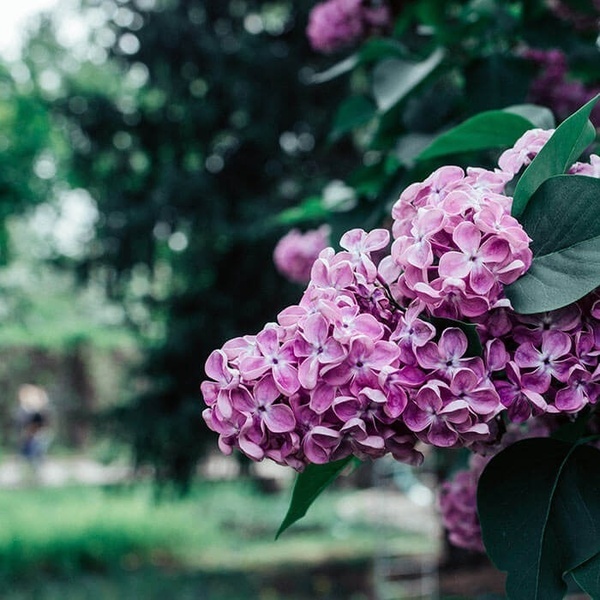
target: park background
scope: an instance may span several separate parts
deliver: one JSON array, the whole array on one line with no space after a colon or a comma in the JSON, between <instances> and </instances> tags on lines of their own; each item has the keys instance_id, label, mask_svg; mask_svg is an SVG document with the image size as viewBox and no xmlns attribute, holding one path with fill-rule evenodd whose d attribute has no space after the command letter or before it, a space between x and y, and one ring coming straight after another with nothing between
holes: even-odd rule
<instances>
[{"instance_id":1,"label":"park background","mask_svg":"<svg viewBox=\"0 0 600 600\"><path fill-rule=\"evenodd\" d=\"M0 58L0 359L0 589L2 598L204 598L212 600L303 598L367 600L443 597L491 597L502 590L501 579L479 554L448 551L436 512L434 467L419 471L388 461L345 478L312 508L309 517L275 542L273 538L286 509L293 479L290 471L216 454L216 438L204 425L199 387L207 354L233 336L254 332L299 297L303 289L278 273L271 257L277 241L294 225L318 226L324 216L313 208L325 189L344 200L347 179L365 195L396 194L406 180L390 181L389 175L448 123L478 111L526 102L541 67L511 58L502 45L472 68L472 83L500 82L493 100L455 85L450 72L401 107L403 146L395 148L395 163L381 150L365 152L364 131L354 138L346 134L362 124L360 114L340 123L339 107L344 97L367 89L366 75L319 78L345 54L323 55L312 49L305 32L313 2L238 0L66 0L28 4L17 20L6 18ZM48 397L47 454L38 465L21 456L22 428L19 418L19 391L25 383L43 388ZM565 49L583 58L573 77L597 84L598 72L588 46L566 37ZM480 19L476 33L483 39L494 21L495 2L454 2ZM335 235L365 216L338 207L327 215ZM371 180L379 175L388 183L381 190ZM549 35L538 42L545 50L553 45ZM371 169L357 179L357 164ZM461 93L474 103L466 110ZM567 110L579 107L581 94Z\"/></svg>"}]
</instances>

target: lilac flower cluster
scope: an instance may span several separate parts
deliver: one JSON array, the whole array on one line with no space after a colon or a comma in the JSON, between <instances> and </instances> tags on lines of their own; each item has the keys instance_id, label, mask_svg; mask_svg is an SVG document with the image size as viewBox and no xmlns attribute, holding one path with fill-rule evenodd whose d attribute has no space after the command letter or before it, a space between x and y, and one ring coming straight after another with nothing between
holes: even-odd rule
<instances>
[{"instance_id":1,"label":"lilac flower cluster","mask_svg":"<svg viewBox=\"0 0 600 600\"><path fill-rule=\"evenodd\" d=\"M203 415L211 428L220 434L220 448L228 453L236 446L256 461L266 457L299 469L306 463L326 463L352 454L361 458L377 458L389 452L399 460L416 464L422 457L414 447L418 440L440 447L465 446L495 437L495 418L502 408L498 394L488 378L482 358L466 357L467 337L458 327L444 330L436 342L436 328L421 316L423 304L415 299L403 307L395 301L378 275L373 256L389 244L389 232L353 230L345 234L340 242L345 251L324 250L313 266L311 282L300 303L279 313L278 322L267 325L258 335L231 340L209 357L206 373L215 381L203 382L202 389L208 408Z\"/></svg>"},{"instance_id":2,"label":"lilac flower cluster","mask_svg":"<svg viewBox=\"0 0 600 600\"><path fill-rule=\"evenodd\" d=\"M515 175L511 171L470 168L465 172L460 167L448 166L437 170L424 181L410 185L402 194L392 210L394 243L389 257L382 261L381 275L397 294L422 301L433 314L451 318L474 317L479 316L498 306L507 306L507 301L503 297L503 286L513 282L527 270L532 260L528 236L515 218L510 215L512 199L504 194L505 185Z\"/></svg>"},{"instance_id":3,"label":"lilac flower cluster","mask_svg":"<svg viewBox=\"0 0 600 600\"><path fill-rule=\"evenodd\" d=\"M525 52L524 56L541 66L541 73L531 84L529 91L529 97L532 102L546 106L552 110L559 119L563 120L585 103L600 92L600 86L588 86L576 79L569 79L568 74L568 66L565 54L560 50L543 50L531 49ZM592 112L591 118L594 123L600 123L600 108L596 107Z\"/></svg>"},{"instance_id":4,"label":"lilac flower cluster","mask_svg":"<svg viewBox=\"0 0 600 600\"><path fill-rule=\"evenodd\" d=\"M331 230L329 226L324 225L319 228L302 233L296 229L291 230L279 240L274 250L273 258L278 271L289 280L298 283L305 284L309 283L312 266L322 250L329 246L329 238Z\"/></svg>"},{"instance_id":5,"label":"lilac flower cluster","mask_svg":"<svg viewBox=\"0 0 600 600\"><path fill-rule=\"evenodd\" d=\"M367 233L354 229L343 236L341 243L345 250L335 255L332 249L325 249L313 266L311 281L300 303L281 312L276 323L269 324L257 335L231 340L210 355L206 373L215 381L202 383L202 391L208 408L203 415L209 426L220 434L220 448L228 454L236 446L255 461L266 457L298 469L308 462L325 463L350 455L377 457L391 451L399 460L417 463L421 455L413 449L417 438L399 419L408 402L400 383L400 346L390 340L393 324L397 318L390 301L376 281L377 270L370 255L388 245L389 235L384 229ZM434 336L433 327L424 324L428 339ZM412 382L410 371L403 378Z\"/></svg>"},{"instance_id":6,"label":"lilac flower cluster","mask_svg":"<svg viewBox=\"0 0 600 600\"><path fill-rule=\"evenodd\" d=\"M319 52L326 53L334 52L357 43L371 34L387 29L391 23L391 11L386 1L371 5L363 0L328 0L315 6L310 13L307 31L307 35L313 49Z\"/></svg>"},{"instance_id":7,"label":"lilac flower cluster","mask_svg":"<svg viewBox=\"0 0 600 600\"><path fill-rule=\"evenodd\" d=\"M480 335L494 356L489 362L491 370L504 370L505 377L494 382L510 421L521 423L533 417L544 414L575 414L589 404L595 404L600 396L600 300L596 291L575 304L557 310L535 315L519 315L505 309L494 310L482 318L478 327Z\"/></svg>"},{"instance_id":8,"label":"lilac flower cluster","mask_svg":"<svg viewBox=\"0 0 600 600\"><path fill-rule=\"evenodd\" d=\"M576 9L568 2L564 0L546 0L551 11L560 19L574 26L575 29L582 31L593 31L597 32L600 27L600 0L589 0L587 10Z\"/></svg>"},{"instance_id":9,"label":"lilac flower cluster","mask_svg":"<svg viewBox=\"0 0 600 600\"><path fill-rule=\"evenodd\" d=\"M535 157L551 134L534 129L500 157L498 170L442 168L425 180L408 187L393 208L393 243L387 230L350 230L341 239L342 252L324 248L312 266L310 282L299 304L285 309L257 335L233 339L211 354L205 368L210 380L202 383L207 425L219 434L220 450L229 454L235 447L256 461L266 457L299 470L308 463L326 463L352 455L362 458L376 458L390 452L396 459L414 464L420 462L419 442L439 447L468 447L478 452L498 442L500 412L517 424L541 415L574 414L600 397L600 297L595 292L571 306L540 315L515 315L502 289L526 271L532 259L527 233L510 214L512 199L505 194L506 183ZM484 350L482 357L468 356L468 339L462 329L439 321L439 316L475 322ZM589 163L576 163L571 172L597 176L600 157L592 157Z\"/></svg>"},{"instance_id":10,"label":"lilac flower cluster","mask_svg":"<svg viewBox=\"0 0 600 600\"><path fill-rule=\"evenodd\" d=\"M439 506L443 525L447 532L450 543L459 548L481 552L485 552L480 525L477 513L477 485L483 468L470 468L457 471L451 479L443 483L440 490ZM475 458L479 455L471 455Z\"/></svg>"}]
</instances>

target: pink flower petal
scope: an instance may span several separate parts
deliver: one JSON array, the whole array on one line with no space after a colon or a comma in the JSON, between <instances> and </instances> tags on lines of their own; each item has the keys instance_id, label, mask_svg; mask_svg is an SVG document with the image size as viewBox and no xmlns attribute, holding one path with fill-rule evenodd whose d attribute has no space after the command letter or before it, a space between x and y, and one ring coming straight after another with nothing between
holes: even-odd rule
<instances>
[{"instance_id":1,"label":"pink flower petal","mask_svg":"<svg viewBox=\"0 0 600 600\"><path fill-rule=\"evenodd\" d=\"M446 278L451 277L461 279L467 276L470 272L472 268L472 263L466 254L451 251L442 255L439 262L438 269L440 276Z\"/></svg>"},{"instance_id":2,"label":"pink flower petal","mask_svg":"<svg viewBox=\"0 0 600 600\"><path fill-rule=\"evenodd\" d=\"M475 254L479 248L481 240L481 232L474 224L468 221L464 221L457 226L452 234L452 238L459 248L466 254Z\"/></svg>"},{"instance_id":3,"label":"pink flower petal","mask_svg":"<svg viewBox=\"0 0 600 600\"><path fill-rule=\"evenodd\" d=\"M296 421L292 409L288 406L280 404L272 405L263 413L263 420L267 428L274 433L283 433L293 431L296 425Z\"/></svg>"}]
</instances>

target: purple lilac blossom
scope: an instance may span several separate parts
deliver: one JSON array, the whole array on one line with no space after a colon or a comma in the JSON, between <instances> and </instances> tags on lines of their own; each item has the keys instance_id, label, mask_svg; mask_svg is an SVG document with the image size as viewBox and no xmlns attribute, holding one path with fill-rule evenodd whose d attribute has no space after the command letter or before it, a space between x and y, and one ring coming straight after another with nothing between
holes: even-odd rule
<instances>
[{"instance_id":1,"label":"purple lilac blossom","mask_svg":"<svg viewBox=\"0 0 600 600\"><path fill-rule=\"evenodd\" d=\"M421 300L434 315L452 318L481 316L496 306L506 305L502 287L514 281L527 270L531 262L530 240L518 221L510 215L512 199L503 193L505 185L515 175L511 170L498 169L493 171L470 168L465 172L460 167L449 166L440 168L424 181L410 185L402 194L392 209L394 240L390 255L381 262L380 274L395 294ZM510 166L514 169L518 161L510 160Z\"/></svg>"},{"instance_id":2,"label":"purple lilac blossom","mask_svg":"<svg viewBox=\"0 0 600 600\"><path fill-rule=\"evenodd\" d=\"M309 283L311 269L320 252L328 246L331 229L328 225L324 225L319 228L302 233L297 228L290 231L280 239L275 248L273 256L275 265L280 273L292 282L304 284Z\"/></svg>"},{"instance_id":3,"label":"purple lilac blossom","mask_svg":"<svg viewBox=\"0 0 600 600\"><path fill-rule=\"evenodd\" d=\"M391 22L391 12L386 2L382 2L377 5L371 6L363 0L328 0L315 6L310 13L307 31L308 38L314 50L324 53L331 53L355 44L373 33L387 29Z\"/></svg>"},{"instance_id":4,"label":"purple lilac blossom","mask_svg":"<svg viewBox=\"0 0 600 600\"><path fill-rule=\"evenodd\" d=\"M494 437L496 428L490 425L502 408L499 396L485 372L482 359L465 356L468 342L461 329L446 329L435 343L436 328L421 317L424 307L419 300L408 299L404 306L392 298L379 277L373 257L389 245L389 232L381 229L368 232L353 230L342 236L340 253L325 249L313 266L311 282L298 305L282 310L276 323L268 324L259 334L229 341L222 349L213 351L207 362L207 373L212 380L201 383L207 408L203 415L210 428L220 434L219 447L228 454L236 447L256 461L266 457L301 470L304 464L330 462L352 454L363 459L391 454L398 460L415 464L423 457L415 446L420 441L441 447L467 446Z\"/></svg>"},{"instance_id":5,"label":"purple lilac blossom","mask_svg":"<svg viewBox=\"0 0 600 600\"><path fill-rule=\"evenodd\" d=\"M209 356L201 389L207 406L203 415L209 427L219 434L219 446L226 454L238 449L254 460L268 458L299 470L309 463L323 464L353 455L361 459L377 458L390 453L398 460L416 465L422 458L420 443L441 447L466 447L482 453L501 438L500 413L518 425L540 416L573 415L600 398L600 293L596 291L570 306L537 315L516 315L503 293L503 287L525 272L531 262L528 236L510 213L512 198L505 194L506 183L535 157L551 134L537 130L526 134L499 158L500 168L493 171L444 166L422 182L410 185L393 207L392 246L388 230L350 230L340 239L341 252L323 248L312 266L309 283L299 304L286 308L257 335L232 339ZM483 357L469 356L466 334L458 326L436 330L431 317L452 317L475 323L484 348ZM597 177L600 158L593 155L588 163L576 163L570 172Z\"/></svg>"},{"instance_id":6,"label":"purple lilac blossom","mask_svg":"<svg viewBox=\"0 0 600 600\"><path fill-rule=\"evenodd\" d=\"M574 28L580 31L598 31L600 27L600 0L589 0L587 9L586 11L574 9L566 0L546 0L551 11L560 19L574 26Z\"/></svg>"},{"instance_id":7,"label":"purple lilac blossom","mask_svg":"<svg viewBox=\"0 0 600 600\"><path fill-rule=\"evenodd\" d=\"M600 92L600 85L589 86L576 79L568 78L568 67L566 55L560 50L556 49L549 50L529 49L524 53L524 57L530 59L541 67L541 73L531 84L529 91L529 98L531 102L546 106L551 109L559 120L563 120ZM600 108L596 107L592 112L591 119L595 124L600 123Z\"/></svg>"}]
</instances>

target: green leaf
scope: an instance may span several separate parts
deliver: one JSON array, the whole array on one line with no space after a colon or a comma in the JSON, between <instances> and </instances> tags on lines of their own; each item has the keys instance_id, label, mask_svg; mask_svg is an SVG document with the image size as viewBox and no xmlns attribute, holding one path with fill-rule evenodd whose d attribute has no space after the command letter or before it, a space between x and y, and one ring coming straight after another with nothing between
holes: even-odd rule
<instances>
[{"instance_id":1,"label":"green leaf","mask_svg":"<svg viewBox=\"0 0 600 600\"><path fill-rule=\"evenodd\" d=\"M537 313L556 309L578 300L600 285L600 180L590 177L571 175L560 175L546 180L533 196L519 220L532 240L533 262L527 272L515 282L504 289L516 312L523 314Z\"/></svg>"},{"instance_id":2,"label":"green leaf","mask_svg":"<svg viewBox=\"0 0 600 600\"><path fill-rule=\"evenodd\" d=\"M579 586L579 587L593 598L600 598L600 554L598 554L571 571L573 578Z\"/></svg>"},{"instance_id":3,"label":"green leaf","mask_svg":"<svg viewBox=\"0 0 600 600\"><path fill-rule=\"evenodd\" d=\"M336 140L352 130L365 124L371 120L376 113L376 109L373 103L367 98L363 96L351 96L344 100L338 109L334 118L332 129L329 136L332 140Z\"/></svg>"},{"instance_id":4,"label":"green leaf","mask_svg":"<svg viewBox=\"0 0 600 600\"><path fill-rule=\"evenodd\" d=\"M467 338L468 344L467 350L465 356L470 357L483 356L483 349L480 338L477 332L476 325L462 321L448 318L434 317L429 317L428 319L435 327L439 333L448 328L453 327L461 329L465 334Z\"/></svg>"},{"instance_id":5,"label":"green leaf","mask_svg":"<svg viewBox=\"0 0 600 600\"><path fill-rule=\"evenodd\" d=\"M503 111L518 115L526 119L535 127L545 129L553 129L556 125L553 113L548 108L541 106L530 104L524 104L507 107Z\"/></svg>"},{"instance_id":6,"label":"green leaf","mask_svg":"<svg viewBox=\"0 0 600 600\"><path fill-rule=\"evenodd\" d=\"M569 421L562 425L551 434L551 438L571 443L576 443L579 439L583 437L591 416L591 411L589 406L587 406L580 411L574 421Z\"/></svg>"},{"instance_id":7,"label":"green leaf","mask_svg":"<svg viewBox=\"0 0 600 600\"><path fill-rule=\"evenodd\" d=\"M305 199L300 205L285 210L274 216L272 223L276 225L292 225L306 221L313 220L319 220L324 218L330 213L324 206L321 197L313 196Z\"/></svg>"},{"instance_id":8,"label":"green leaf","mask_svg":"<svg viewBox=\"0 0 600 600\"><path fill-rule=\"evenodd\" d=\"M501 110L494 110L481 113L467 120L436 138L431 145L424 150L417 158L417 160L426 160L464 152L477 151L495 148L512 146L526 131L532 128L532 123L522 116Z\"/></svg>"},{"instance_id":9,"label":"green leaf","mask_svg":"<svg viewBox=\"0 0 600 600\"><path fill-rule=\"evenodd\" d=\"M485 546L489 556L499 569L508 572L506 591L510 600L561 600L567 588L563 575L600 552L600 450L587 446L575 446L556 440L546 438L524 440L508 447L491 460L481 476L478 488L478 510Z\"/></svg>"},{"instance_id":10,"label":"green leaf","mask_svg":"<svg viewBox=\"0 0 600 600\"><path fill-rule=\"evenodd\" d=\"M470 109L474 114L485 110L502 109L522 101L527 95L532 79L539 69L529 60L508 56L506 52L499 52L480 58L471 60L464 66L465 90Z\"/></svg>"},{"instance_id":11,"label":"green leaf","mask_svg":"<svg viewBox=\"0 0 600 600\"><path fill-rule=\"evenodd\" d=\"M512 215L518 218L522 214L530 199L543 182L553 176L565 173L587 147L594 141L596 133L594 127L589 121L589 115L600 97L600 93L567 119L557 128L551 137L527 168L519 180L515 189L512 208Z\"/></svg>"},{"instance_id":12,"label":"green leaf","mask_svg":"<svg viewBox=\"0 0 600 600\"><path fill-rule=\"evenodd\" d=\"M399 102L438 67L444 56L444 51L438 48L425 60L417 63L395 58L387 59L381 62L375 67L373 75L373 94L379 111L386 112Z\"/></svg>"},{"instance_id":13,"label":"green leaf","mask_svg":"<svg viewBox=\"0 0 600 600\"><path fill-rule=\"evenodd\" d=\"M372 38L363 44L359 51L360 62L363 63L369 62L393 56L400 57L405 54L406 51L403 45L398 42L397 40L388 38Z\"/></svg>"},{"instance_id":14,"label":"green leaf","mask_svg":"<svg viewBox=\"0 0 600 600\"><path fill-rule=\"evenodd\" d=\"M322 72L314 74L308 78L308 83L315 84L321 84L332 80L350 71L359 64L360 60L359 55L355 53Z\"/></svg>"},{"instance_id":15,"label":"green leaf","mask_svg":"<svg viewBox=\"0 0 600 600\"><path fill-rule=\"evenodd\" d=\"M349 463L353 461L353 457L349 456L336 462L321 465L313 464L307 465L304 471L298 474L292 494L292 498L286 515L276 535L276 539L289 527L304 516L310 506L314 501L340 474Z\"/></svg>"}]
</instances>

